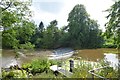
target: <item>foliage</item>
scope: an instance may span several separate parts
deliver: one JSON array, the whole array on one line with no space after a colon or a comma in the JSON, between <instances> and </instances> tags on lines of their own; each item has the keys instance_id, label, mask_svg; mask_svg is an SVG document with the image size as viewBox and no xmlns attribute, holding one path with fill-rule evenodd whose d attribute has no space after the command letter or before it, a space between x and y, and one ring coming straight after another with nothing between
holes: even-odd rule
<instances>
[{"instance_id":1,"label":"foliage","mask_svg":"<svg viewBox=\"0 0 120 80\"><path fill-rule=\"evenodd\" d=\"M19 44L19 40L16 39L17 35L15 34L17 34L15 30L11 29L10 29L6 31L3 31L2 36L2 47L5 48L17 48L18 44Z\"/></svg>"},{"instance_id":2,"label":"foliage","mask_svg":"<svg viewBox=\"0 0 120 80\"><path fill-rule=\"evenodd\" d=\"M50 66L55 65L57 65L58 61L54 60L49 60Z\"/></svg>"},{"instance_id":3,"label":"foliage","mask_svg":"<svg viewBox=\"0 0 120 80\"><path fill-rule=\"evenodd\" d=\"M106 18L110 21L106 23L106 31L105 36L106 34L107 38L109 38L113 37L114 38L114 42L117 46L117 48L120 48L120 6L119 8L120 4L120 0L117 1L112 5L110 9L106 10L107 12L108 10L109 14Z\"/></svg>"},{"instance_id":4,"label":"foliage","mask_svg":"<svg viewBox=\"0 0 120 80\"><path fill-rule=\"evenodd\" d=\"M33 45L29 42L28 42L24 44L20 44L20 49L32 49L36 46L34 45Z\"/></svg>"},{"instance_id":5,"label":"foliage","mask_svg":"<svg viewBox=\"0 0 120 80\"><path fill-rule=\"evenodd\" d=\"M42 21L41 21L39 25L39 29L41 33L42 32L44 28L44 25Z\"/></svg>"},{"instance_id":6,"label":"foliage","mask_svg":"<svg viewBox=\"0 0 120 80\"><path fill-rule=\"evenodd\" d=\"M54 71L50 71L47 73L43 72L43 73L35 75L35 76L32 77L35 78L40 78L44 80L46 78L51 78L53 80L64 80L64 76L62 74L58 74L56 77L55 74L52 72Z\"/></svg>"},{"instance_id":7,"label":"foliage","mask_svg":"<svg viewBox=\"0 0 120 80\"><path fill-rule=\"evenodd\" d=\"M32 5L31 4L31 1L29 0L23 2L18 0L16 0L12 1L12 5L10 5L10 7L8 9L4 10L3 9L11 3L11 0L5 0L1 2L1 6L0 6L2 10L2 15L3 13L2 17L1 21L2 19L2 23L0 25L5 28L6 28L10 27L8 28L18 25L22 25L20 24L24 19L25 21L30 19L28 18L32 16L30 15L32 15L30 10L28 6Z\"/></svg>"},{"instance_id":8,"label":"foliage","mask_svg":"<svg viewBox=\"0 0 120 80\"><path fill-rule=\"evenodd\" d=\"M47 59L36 59L34 60L30 63L26 63L22 65L22 68L28 70L30 71L28 72L30 72L34 75L37 73L41 73L45 71L47 72L49 69L51 64L50 63Z\"/></svg>"},{"instance_id":9,"label":"foliage","mask_svg":"<svg viewBox=\"0 0 120 80\"><path fill-rule=\"evenodd\" d=\"M105 35L105 32L104 35L104 41L105 41L102 47L105 48L116 48L117 47L115 43L114 42L114 38L111 37L110 39L107 39Z\"/></svg>"},{"instance_id":10,"label":"foliage","mask_svg":"<svg viewBox=\"0 0 120 80\"><path fill-rule=\"evenodd\" d=\"M68 21L69 22L68 27L69 38L70 40L69 44L71 44L70 46L78 48L95 48L100 47L100 46L102 42L102 38L100 36L101 31L98 29L99 26L95 20L92 20L90 19L88 14L86 10L85 11L85 6L80 4L80 6L78 3L78 6L77 4L69 14Z\"/></svg>"},{"instance_id":11,"label":"foliage","mask_svg":"<svg viewBox=\"0 0 120 80\"><path fill-rule=\"evenodd\" d=\"M14 78L27 78L27 72L24 70L12 70L8 72L6 71L2 71L2 78L6 80L8 80Z\"/></svg>"},{"instance_id":12,"label":"foliage","mask_svg":"<svg viewBox=\"0 0 120 80\"><path fill-rule=\"evenodd\" d=\"M51 65L54 64L55 61L49 61L45 59L37 59L35 60L34 60L30 63L23 64L21 70L15 70L13 69L8 72L4 70L2 70L2 75L3 79L6 78L27 78L27 73L29 76L32 72L33 75L32 78L59 78L63 79L65 78L62 74L58 74L58 76L55 76L53 72L49 69L50 65L51 63ZM96 68L107 66L108 66L107 68L104 68L97 71L95 71L95 74L102 76L106 78L117 78L119 74L118 72L118 68L116 66L115 70L113 67L109 67L109 64L108 63L106 60L102 60L98 62L93 62L85 61L81 59L78 61L79 60L74 60L74 62L75 66L74 64L73 75L69 78L90 78L92 77L92 73L91 75L88 71L93 69ZM63 69L69 70L69 60L71 59L66 60L64 61L64 65L61 66ZM97 77L95 76L95 78L99 78ZM68 69L67 68L68 66ZM25 70L22 70L23 69Z\"/></svg>"},{"instance_id":13,"label":"foliage","mask_svg":"<svg viewBox=\"0 0 120 80\"><path fill-rule=\"evenodd\" d=\"M96 74L97 74L106 78L110 78L108 79L113 78L117 78L118 77L118 73L117 69L113 69L113 67L106 67L108 68L104 68L96 72Z\"/></svg>"},{"instance_id":14,"label":"foliage","mask_svg":"<svg viewBox=\"0 0 120 80\"><path fill-rule=\"evenodd\" d=\"M43 60L44 61L35 60L31 63L32 67L32 71L33 73L36 72L40 72L40 73L44 71L45 68L47 68L46 62Z\"/></svg>"},{"instance_id":15,"label":"foliage","mask_svg":"<svg viewBox=\"0 0 120 80\"><path fill-rule=\"evenodd\" d=\"M47 28L43 33L43 37L42 42L43 43L42 48L54 48L59 47L59 40L60 36L58 27L55 26L57 26L57 22L58 21L54 20L50 22L50 26L49 24Z\"/></svg>"},{"instance_id":16,"label":"foliage","mask_svg":"<svg viewBox=\"0 0 120 80\"><path fill-rule=\"evenodd\" d=\"M94 68L98 68L106 66L109 66L107 68L99 69L101 70L97 70L93 71L96 72L94 73L101 76L105 78L117 78L119 73L118 72L118 68L113 69L115 68L111 67L110 68L108 62L104 61L106 60L101 60L100 62L99 60L99 64L92 64L87 62L81 61L80 62L77 67L78 68L74 68L73 72L74 70L72 78L92 78L92 74L91 74L87 71L94 69ZM98 77L94 76L96 77L94 78L100 78Z\"/></svg>"},{"instance_id":17,"label":"foliage","mask_svg":"<svg viewBox=\"0 0 120 80\"><path fill-rule=\"evenodd\" d=\"M15 0L11 2L11 0L5 0L1 2L1 6L0 6L2 9L2 14L3 14L1 18L2 22L0 25L4 28L2 35L2 42L3 40L2 47L5 48L11 48L16 49L23 48L27 49L26 48L30 49L28 48L32 48L35 46L33 45L32 45L30 41L31 37L34 33L35 26L33 22L32 23L30 19L31 15L31 12L29 8L29 7L31 4L31 2L29 1L22 2L22 1ZM4 9L4 8L10 3L11 3L13 4L8 7L10 8Z\"/></svg>"},{"instance_id":18,"label":"foliage","mask_svg":"<svg viewBox=\"0 0 120 80\"><path fill-rule=\"evenodd\" d=\"M22 68L26 70L29 68L31 68L33 66L29 63L24 63L26 64L22 64Z\"/></svg>"},{"instance_id":19,"label":"foliage","mask_svg":"<svg viewBox=\"0 0 120 80\"><path fill-rule=\"evenodd\" d=\"M3 44L2 42L3 46L2 44L3 48L11 48L18 49L23 48L27 49L34 48L34 47L33 43L32 45L30 41L32 36L34 33L34 27L35 27L33 23L29 22L24 22L26 23L21 26L23 27L17 27L17 26L10 29L6 30L3 31L2 35L3 39L2 37Z\"/></svg>"},{"instance_id":20,"label":"foliage","mask_svg":"<svg viewBox=\"0 0 120 80\"><path fill-rule=\"evenodd\" d=\"M69 24L68 25L63 27L60 30L57 26L58 23L57 20L55 20L51 21L47 28L44 28L44 25L42 21L40 23L38 27L35 24L35 23L30 20L30 18L32 15L30 10L29 7L31 5L31 1L23 1L25 2L15 0L15 1L10 2L10 0L4 0L2 6L1 5L3 15L1 19L2 21L2 23L0 24L4 29L3 33L2 34L2 42L3 40L2 47L4 48L23 49L39 48L45 48L52 49L61 47L65 47L82 48L96 48L101 47L101 45L103 42L101 35L101 30L99 30L99 26L97 23L97 21L90 19L88 14L86 10L84 5L76 5L73 9L69 14L68 20ZM5 8L7 6L10 8ZM12 2L12 6L11 4Z\"/></svg>"},{"instance_id":21,"label":"foliage","mask_svg":"<svg viewBox=\"0 0 120 80\"><path fill-rule=\"evenodd\" d=\"M44 29L44 25L42 21L41 21L39 25L39 27L36 27L35 32L35 34L31 37L31 41L35 46L35 48L41 48L42 44L43 45L42 41Z\"/></svg>"},{"instance_id":22,"label":"foliage","mask_svg":"<svg viewBox=\"0 0 120 80\"><path fill-rule=\"evenodd\" d=\"M69 45L70 41L69 38L70 36L67 30L67 26L63 26L60 30L60 37L59 42L61 47L70 47L70 43Z\"/></svg>"}]
</instances>

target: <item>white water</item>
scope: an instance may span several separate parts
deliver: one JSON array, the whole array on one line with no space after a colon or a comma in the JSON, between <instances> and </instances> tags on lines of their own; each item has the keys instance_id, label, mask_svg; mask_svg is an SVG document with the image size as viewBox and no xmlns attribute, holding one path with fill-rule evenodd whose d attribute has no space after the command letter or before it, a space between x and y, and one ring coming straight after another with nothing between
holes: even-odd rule
<instances>
[{"instance_id":1,"label":"white water","mask_svg":"<svg viewBox=\"0 0 120 80\"><path fill-rule=\"evenodd\" d=\"M26 55L21 52L17 52L19 55L25 58L26 58Z\"/></svg>"},{"instance_id":2,"label":"white water","mask_svg":"<svg viewBox=\"0 0 120 80\"><path fill-rule=\"evenodd\" d=\"M109 54L105 53L104 52L105 57L104 57L109 63L110 61L110 66L113 67L114 67L118 66L119 60L118 59L118 55L110 53Z\"/></svg>"}]
</instances>

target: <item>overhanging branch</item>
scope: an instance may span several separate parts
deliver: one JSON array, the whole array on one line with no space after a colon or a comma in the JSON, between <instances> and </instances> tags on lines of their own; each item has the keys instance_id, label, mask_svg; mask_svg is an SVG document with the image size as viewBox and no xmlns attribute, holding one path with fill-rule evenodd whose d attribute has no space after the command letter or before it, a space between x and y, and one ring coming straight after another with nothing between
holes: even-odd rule
<instances>
[{"instance_id":1,"label":"overhanging branch","mask_svg":"<svg viewBox=\"0 0 120 80\"><path fill-rule=\"evenodd\" d=\"M10 3L7 7L2 9L2 11L3 11L9 8L12 4L12 2L10 2Z\"/></svg>"}]
</instances>

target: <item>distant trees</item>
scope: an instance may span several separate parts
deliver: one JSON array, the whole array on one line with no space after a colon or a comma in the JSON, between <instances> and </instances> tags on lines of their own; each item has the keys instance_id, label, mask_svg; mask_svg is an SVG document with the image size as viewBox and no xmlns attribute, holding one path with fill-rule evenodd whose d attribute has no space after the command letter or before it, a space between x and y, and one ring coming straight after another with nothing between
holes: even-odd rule
<instances>
[{"instance_id":1,"label":"distant trees","mask_svg":"<svg viewBox=\"0 0 120 80\"><path fill-rule=\"evenodd\" d=\"M9 8L4 9L4 5L0 7L3 8L3 12L2 10L3 15L1 19L2 19L2 23L0 24L4 29L3 33L2 34L2 42L3 40L2 47L4 48L23 49L39 48L45 48L50 49L62 47L82 48L96 48L101 47L102 42L103 40L101 36L101 30L99 30L99 26L97 23L97 21L90 19L89 15L85 9L84 5L76 5L73 9L69 14L68 21L69 22L68 25L63 27L59 29L57 26L58 23L57 20L55 20L51 21L49 25L45 27L44 28L44 24L42 21L40 22L38 27L30 20L31 14L31 12L28 7L29 5L30 7L31 3L30 1L22 3L22 2L15 1L15 2L13 1ZM3 2L7 7L7 3L11 3L10 2L9 0L4 0Z\"/></svg>"},{"instance_id":2,"label":"distant trees","mask_svg":"<svg viewBox=\"0 0 120 80\"><path fill-rule=\"evenodd\" d=\"M44 25L42 21L41 21L39 25L40 26L35 28L35 34L31 37L31 41L33 45L34 44L36 48L40 48L41 46L42 45L43 45L42 41L44 29Z\"/></svg>"},{"instance_id":3,"label":"distant trees","mask_svg":"<svg viewBox=\"0 0 120 80\"><path fill-rule=\"evenodd\" d=\"M54 20L50 22L50 26L49 24L47 28L43 33L43 39L42 40L43 44L42 48L57 48L59 46L60 32L57 26L57 22L58 21Z\"/></svg>"},{"instance_id":4,"label":"distant trees","mask_svg":"<svg viewBox=\"0 0 120 80\"><path fill-rule=\"evenodd\" d=\"M110 9L106 10L107 12L108 10L109 14L106 18L110 21L107 23L106 24L106 31L105 35L106 35L108 39L111 38L115 39L114 40L114 45L117 45L117 48L120 48L120 0L117 1L112 5Z\"/></svg>"}]
</instances>

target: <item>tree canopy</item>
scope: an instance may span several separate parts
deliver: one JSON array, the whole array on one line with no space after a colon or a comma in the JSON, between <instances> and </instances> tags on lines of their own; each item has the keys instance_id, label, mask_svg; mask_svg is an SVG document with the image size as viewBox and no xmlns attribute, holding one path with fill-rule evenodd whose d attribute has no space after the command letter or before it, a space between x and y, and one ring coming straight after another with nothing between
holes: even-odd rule
<instances>
[{"instance_id":1,"label":"tree canopy","mask_svg":"<svg viewBox=\"0 0 120 80\"><path fill-rule=\"evenodd\" d=\"M52 20L48 26L44 26L44 22L40 21L39 25L37 27L35 24L30 18L32 13L31 12L29 8L30 4L31 6L31 1L27 1L23 2L16 0L18 1L14 1L10 2L10 0L5 0L1 3L6 4L1 6L2 10L2 15L3 13L2 19L1 17L2 23L0 24L4 29L4 30L2 34L2 42L3 40L2 47L5 48L24 49L39 48L43 48L52 49L56 48L63 47L82 48L97 48L102 46L103 40L101 36L102 31L100 30L96 20L90 19L90 15L87 12L84 5L80 4L77 4L71 11L68 16L68 25L64 26L63 27L59 29L57 26L58 23L57 20Z\"/></svg>"},{"instance_id":2,"label":"tree canopy","mask_svg":"<svg viewBox=\"0 0 120 80\"><path fill-rule=\"evenodd\" d=\"M99 33L100 30L98 28L99 26L96 21L89 18L89 15L86 10L84 5L81 4L79 5L80 4L76 5L73 9L69 14L68 21L69 22L68 27L68 32L70 36L70 38L69 36L71 46L75 47L84 48L88 48L99 47L101 43L99 39L101 39Z\"/></svg>"},{"instance_id":3,"label":"tree canopy","mask_svg":"<svg viewBox=\"0 0 120 80\"><path fill-rule=\"evenodd\" d=\"M117 48L120 48L120 0L119 0L117 1L112 5L110 9L106 10L107 12L108 10L109 14L106 18L109 20L106 24L106 33L105 33L107 37L108 38L112 38L113 36L114 42L117 46Z\"/></svg>"},{"instance_id":4,"label":"tree canopy","mask_svg":"<svg viewBox=\"0 0 120 80\"><path fill-rule=\"evenodd\" d=\"M30 19L31 15L31 11L30 11L29 7L31 4L31 2L29 1L24 1L24 2L16 0L13 1L9 0L3 0L5 1L1 1L1 6L0 6L2 10L2 15L1 19L2 21L0 25L0 27L1 25L4 29L2 33L2 47L5 48L12 48L16 49L21 48L32 48L35 46L31 44L30 41L31 36L34 34L35 25Z\"/></svg>"}]
</instances>

